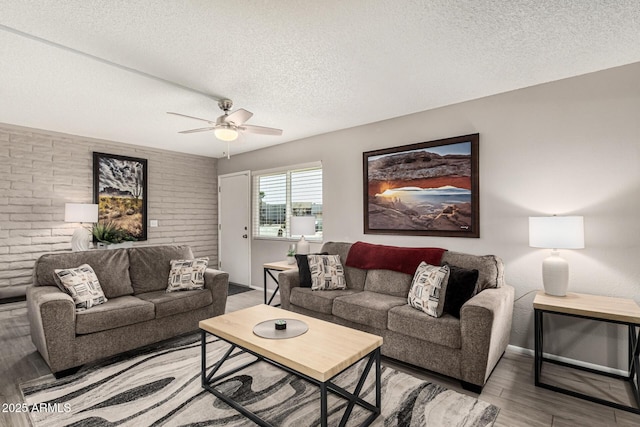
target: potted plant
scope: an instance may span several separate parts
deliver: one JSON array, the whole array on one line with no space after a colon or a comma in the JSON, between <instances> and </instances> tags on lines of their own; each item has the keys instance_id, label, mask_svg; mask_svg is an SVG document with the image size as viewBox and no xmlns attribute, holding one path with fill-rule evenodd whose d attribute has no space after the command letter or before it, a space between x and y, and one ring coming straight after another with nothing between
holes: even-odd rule
<instances>
[{"instance_id":1,"label":"potted plant","mask_svg":"<svg viewBox=\"0 0 640 427\"><path fill-rule=\"evenodd\" d=\"M291 265L296 263L296 259L295 256L296 252L295 247L290 247L287 252L287 256L286 257L287 263Z\"/></svg>"},{"instance_id":2,"label":"potted plant","mask_svg":"<svg viewBox=\"0 0 640 427\"><path fill-rule=\"evenodd\" d=\"M93 228L92 233L95 238L98 242L98 247L103 247L109 249L114 249L124 247L132 247L132 241L137 240L132 237L123 229L119 227L112 221L108 222L96 223Z\"/></svg>"}]
</instances>

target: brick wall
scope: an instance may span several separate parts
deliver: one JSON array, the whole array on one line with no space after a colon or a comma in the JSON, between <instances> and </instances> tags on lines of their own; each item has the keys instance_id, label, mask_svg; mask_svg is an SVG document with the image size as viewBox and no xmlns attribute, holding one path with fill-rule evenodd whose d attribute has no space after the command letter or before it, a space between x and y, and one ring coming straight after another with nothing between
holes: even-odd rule
<instances>
[{"instance_id":1,"label":"brick wall","mask_svg":"<svg viewBox=\"0 0 640 427\"><path fill-rule=\"evenodd\" d=\"M217 265L217 159L113 142L8 125L0 124L0 299L24 294L26 286L30 284L34 261L44 253L71 250L71 236L78 225L64 222L64 206L66 202L93 203L93 174L92 155L94 151L148 159L148 219L159 220L159 227L147 229L147 240L133 245L186 244L191 246L196 256L209 256L211 265Z\"/></svg>"}]
</instances>

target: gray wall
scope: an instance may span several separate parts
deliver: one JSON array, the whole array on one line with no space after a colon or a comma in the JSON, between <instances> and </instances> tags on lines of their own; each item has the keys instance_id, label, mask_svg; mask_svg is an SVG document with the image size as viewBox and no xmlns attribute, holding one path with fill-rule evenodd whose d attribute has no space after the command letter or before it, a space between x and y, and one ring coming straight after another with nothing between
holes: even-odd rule
<instances>
[{"instance_id":1,"label":"gray wall","mask_svg":"<svg viewBox=\"0 0 640 427\"><path fill-rule=\"evenodd\" d=\"M324 241L363 241L403 246L434 246L477 254L493 253L505 259L507 281L516 288L516 298L511 345L533 348L532 290L542 289L541 264L549 251L528 247L528 216L570 213L585 216L586 249L564 250L561 255L570 262L570 291L640 299L640 157L640 63L630 65L532 87L301 140L220 160L218 171L222 174L245 170L257 170L322 160L324 172ZM362 153L366 151L467 134L480 133L480 239L363 235ZM627 349L616 340L604 338L612 329L587 321L554 322L548 329L547 348L568 357L602 365L625 366ZM287 243L257 240L252 243L252 285L262 286L262 264L285 252ZM348 114L349 105L337 105L336 114Z\"/></svg>"},{"instance_id":2,"label":"gray wall","mask_svg":"<svg viewBox=\"0 0 640 427\"><path fill-rule=\"evenodd\" d=\"M30 283L34 261L43 253L70 250L70 240L77 224L64 223L64 206L66 202L91 203L93 191L92 151L139 157L148 159L148 219L159 220L159 228L148 228L148 240L133 245L190 244L196 256L209 256L211 265L217 265L217 159L185 154L114 142L80 137L9 125L0 124L0 298L23 294L25 286Z\"/></svg>"}]
</instances>

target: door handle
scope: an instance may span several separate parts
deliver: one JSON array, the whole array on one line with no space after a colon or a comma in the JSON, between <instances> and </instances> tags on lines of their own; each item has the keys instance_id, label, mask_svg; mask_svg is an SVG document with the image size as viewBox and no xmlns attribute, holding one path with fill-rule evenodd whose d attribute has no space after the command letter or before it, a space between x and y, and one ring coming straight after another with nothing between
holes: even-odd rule
<instances>
[{"instance_id":1,"label":"door handle","mask_svg":"<svg viewBox=\"0 0 640 427\"><path fill-rule=\"evenodd\" d=\"M246 239L247 237L248 239L248 235L246 234L245 233L242 237Z\"/></svg>"}]
</instances>

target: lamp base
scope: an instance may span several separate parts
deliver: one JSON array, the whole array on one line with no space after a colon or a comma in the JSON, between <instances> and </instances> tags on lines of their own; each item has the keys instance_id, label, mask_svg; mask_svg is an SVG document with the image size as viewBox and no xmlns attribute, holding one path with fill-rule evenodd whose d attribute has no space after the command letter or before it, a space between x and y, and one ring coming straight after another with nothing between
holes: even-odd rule
<instances>
[{"instance_id":1,"label":"lamp base","mask_svg":"<svg viewBox=\"0 0 640 427\"><path fill-rule=\"evenodd\" d=\"M88 230L83 227L80 227L75 230L72 236L71 243L72 251L85 251L89 250L89 245L91 238L91 234Z\"/></svg>"},{"instance_id":2,"label":"lamp base","mask_svg":"<svg viewBox=\"0 0 640 427\"><path fill-rule=\"evenodd\" d=\"M546 294L556 296L565 296L567 291L568 285L569 270L568 263L565 259L561 258L558 251L552 251L550 256L543 261L542 269L543 275L543 283Z\"/></svg>"},{"instance_id":3,"label":"lamp base","mask_svg":"<svg viewBox=\"0 0 640 427\"><path fill-rule=\"evenodd\" d=\"M296 253L302 255L309 254L310 250L310 243L305 240L304 236L301 236L301 239L297 242L296 249Z\"/></svg>"}]
</instances>

